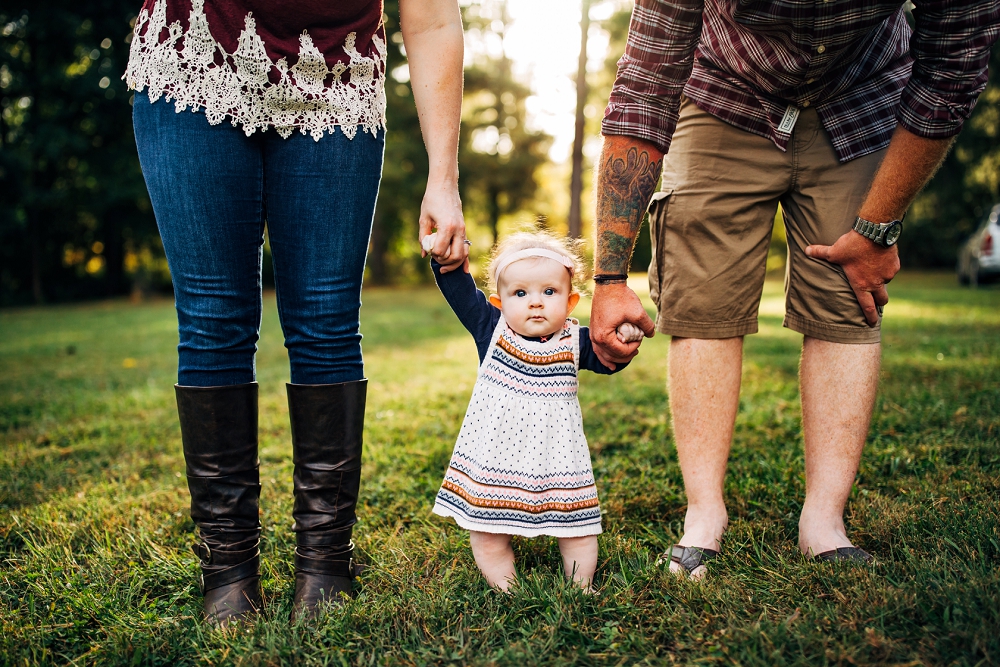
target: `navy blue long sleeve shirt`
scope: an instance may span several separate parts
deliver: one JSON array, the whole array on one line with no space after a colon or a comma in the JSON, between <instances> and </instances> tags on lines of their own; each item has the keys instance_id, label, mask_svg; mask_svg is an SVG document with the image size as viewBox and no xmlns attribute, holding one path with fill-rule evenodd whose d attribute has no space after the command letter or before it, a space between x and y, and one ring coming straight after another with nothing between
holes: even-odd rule
<instances>
[{"instance_id":1,"label":"navy blue long sleeve shirt","mask_svg":"<svg viewBox=\"0 0 1000 667\"><path fill-rule=\"evenodd\" d=\"M439 264L432 260L431 264L435 279L440 290L451 307L467 330L472 334L477 346L480 363L482 363L492 342L492 335L501 316L501 311L490 303L484 293L477 288L471 275L459 269L441 275ZM579 339L579 367L599 374L610 375L623 369L628 364L617 364L616 370L612 371L602 364L594 352L587 327L581 325Z\"/></svg>"}]
</instances>

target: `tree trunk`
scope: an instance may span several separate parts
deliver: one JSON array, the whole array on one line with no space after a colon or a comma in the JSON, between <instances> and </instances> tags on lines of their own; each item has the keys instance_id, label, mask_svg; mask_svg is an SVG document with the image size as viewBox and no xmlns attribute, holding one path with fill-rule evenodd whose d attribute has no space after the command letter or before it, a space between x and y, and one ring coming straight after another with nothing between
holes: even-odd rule
<instances>
[{"instance_id":1,"label":"tree trunk","mask_svg":"<svg viewBox=\"0 0 1000 667\"><path fill-rule=\"evenodd\" d=\"M122 207L116 206L105 212L103 225L105 250L104 254L106 262L105 281L105 296L115 296L123 293L124 254L122 228L122 220L125 213Z\"/></svg>"},{"instance_id":2,"label":"tree trunk","mask_svg":"<svg viewBox=\"0 0 1000 667\"><path fill-rule=\"evenodd\" d=\"M44 295L42 287L41 268L41 242L40 217L37 212L28 211L30 248L31 258L31 281L33 298L36 304L42 304L44 301Z\"/></svg>"},{"instance_id":3,"label":"tree trunk","mask_svg":"<svg viewBox=\"0 0 1000 667\"><path fill-rule=\"evenodd\" d=\"M579 238L582 233L581 204L582 190L583 152L585 117L584 111L588 93L586 77L587 55L587 44L590 22L589 12L591 0L582 0L581 7L581 45L579 55L577 79L576 83L577 95L575 133L572 156L571 191L569 222L569 236Z\"/></svg>"},{"instance_id":4,"label":"tree trunk","mask_svg":"<svg viewBox=\"0 0 1000 667\"><path fill-rule=\"evenodd\" d=\"M493 239L493 246L499 241L498 227L500 214L500 209L499 198L500 192L499 188L495 186L491 186L489 192L488 204L489 212L489 223Z\"/></svg>"}]
</instances>

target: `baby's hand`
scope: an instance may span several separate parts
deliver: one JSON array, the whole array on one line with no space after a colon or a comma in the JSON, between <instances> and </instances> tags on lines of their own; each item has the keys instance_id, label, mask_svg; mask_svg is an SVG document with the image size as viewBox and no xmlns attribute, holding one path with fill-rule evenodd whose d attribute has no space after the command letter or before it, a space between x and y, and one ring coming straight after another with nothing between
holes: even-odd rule
<instances>
[{"instance_id":1,"label":"baby's hand","mask_svg":"<svg viewBox=\"0 0 1000 667\"><path fill-rule=\"evenodd\" d=\"M436 242L437 234L438 233L434 232L424 237L421 241L421 246L424 252L431 255L436 261L446 260L450 257L451 253L450 245L444 257L439 257L433 254L432 250Z\"/></svg>"},{"instance_id":2,"label":"baby's hand","mask_svg":"<svg viewBox=\"0 0 1000 667\"><path fill-rule=\"evenodd\" d=\"M627 322L620 325L616 330L618 340L623 344L633 342L641 341L644 337L643 331L639 327Z\"/></svg>"},{"instance_id":3,"label":"baby's hand","mask_svg":"<svg viewBox=\"0 0 1000 667\"><path fill-rule=\"evenodd\" d=\"M427 235L421 240L421 244L422 248L426 253L430 253L436 241L436 232Z\"/></svg>"}]
</instances>

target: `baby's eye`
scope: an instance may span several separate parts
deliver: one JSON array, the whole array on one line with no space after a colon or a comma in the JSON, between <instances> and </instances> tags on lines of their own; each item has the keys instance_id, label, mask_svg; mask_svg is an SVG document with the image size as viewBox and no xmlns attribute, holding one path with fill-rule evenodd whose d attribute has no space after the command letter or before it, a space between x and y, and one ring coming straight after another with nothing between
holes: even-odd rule
<instances>
[{"instance_id":1,"label":"baby's eye","mask_svg":"<svg viewBox=\"0 0 1000 667\"><path fill-rule=\"evenodd\" d=\"M555 291L553 288L546 288L544 292L545 295L550 296L554 295Z\"/></svg>"},{"instance_id":2,"label":"baby's eye","mask_svg":"<svg viewBox=\"0 0 1000 667\"><path fill-rule=\"evenodd\" d=\"M519 297L523 297L526 296L526 291L522 289L520 289L515 291L515 296Z\"/></svg>"}]
</instances>

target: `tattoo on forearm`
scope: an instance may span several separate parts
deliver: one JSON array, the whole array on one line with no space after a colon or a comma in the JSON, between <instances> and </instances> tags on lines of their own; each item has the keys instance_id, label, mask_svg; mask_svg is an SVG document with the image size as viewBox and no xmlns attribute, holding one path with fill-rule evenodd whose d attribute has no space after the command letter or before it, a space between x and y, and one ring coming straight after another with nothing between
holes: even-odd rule
<instances>
[{"instance_id":1,"label":"tattoo on forearm","mask_svg":"<svg viewBox=\"0 0 1000 667\"><path fill-rule=\"evenodd\" d=\"M627 273L636 238L648 204L658 184L662 165L662 158L652 161L648 151L630 147L624 158L613 152L608 156L599 175L597 198L598 228L596 255L597 259L597 270L602 273Z\"/></svg>"}]
</instances>

